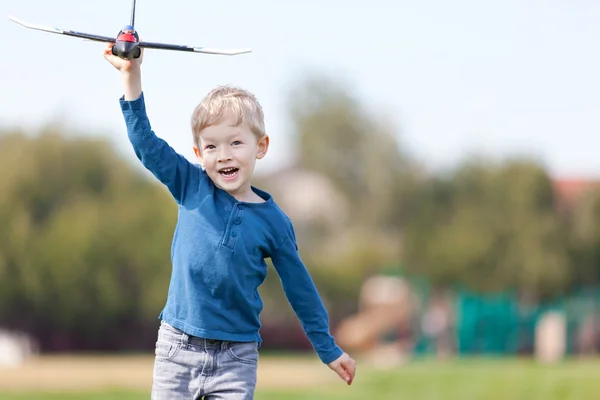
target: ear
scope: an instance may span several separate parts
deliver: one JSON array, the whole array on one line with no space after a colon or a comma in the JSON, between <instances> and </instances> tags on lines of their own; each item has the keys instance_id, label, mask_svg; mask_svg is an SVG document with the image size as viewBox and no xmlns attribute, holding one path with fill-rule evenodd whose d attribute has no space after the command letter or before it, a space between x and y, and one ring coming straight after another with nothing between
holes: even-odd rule
<instances>
[{"instance_id":1,"label":"ear","mask_svg":"<svg viewBox=\"0 0 600 400\"><path fill-rule=\"evenodd\" d=\"M270 140L268 135L264 135L258 142L257 146L258 148L256 159L262 159L266 154L268 150L269 144L269 140Z\"/></svg>"},{"instance_id":2,"label":"ear","mask_svg":"<svg viewBox=\"0 0 600 400\"><path fill-rule=\"evenodd\" d=\"M193 149L194 153L200 164L203 169L205 168L202 154L200 150L197 146L193 146Z\"/></svg>"}]
</instances>

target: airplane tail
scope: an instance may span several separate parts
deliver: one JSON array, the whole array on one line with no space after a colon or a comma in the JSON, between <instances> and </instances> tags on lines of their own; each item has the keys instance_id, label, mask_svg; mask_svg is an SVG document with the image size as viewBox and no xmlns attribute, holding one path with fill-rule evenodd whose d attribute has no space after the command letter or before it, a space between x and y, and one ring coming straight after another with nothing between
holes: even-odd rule
<instances>
[{"instance_id":1,"label":"airplane tail","mask_svg":"<svg viewBox=\"0 0 600 400\"><path fill-rule=\"evenodd\" d=\"M132 0L132 4L131 17L130 26L135 28L135 24L134 26L135 20L135 16L136 0Z\"/></svg>"}]
</instances>

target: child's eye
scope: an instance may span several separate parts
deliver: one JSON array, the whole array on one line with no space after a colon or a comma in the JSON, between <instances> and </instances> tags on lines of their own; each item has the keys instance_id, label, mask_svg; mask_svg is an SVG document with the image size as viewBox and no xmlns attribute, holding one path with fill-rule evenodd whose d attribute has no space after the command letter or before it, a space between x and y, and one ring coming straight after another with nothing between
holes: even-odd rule
<instances>
[{"instance_id":1,"label":"child's eye","mask_svg":"<svg viewBox=\"0 0 600 400\"><path fill-rule=\"evenodd\" d=\"M216 147L213 145L208 145L204 147L206 148L204 149L211 150L209 149L213 149Z\"/></svg>"},{"instance_id":2,"label":"child's eye","mask_svg":"<svg viewBox=\"0 0 600 400\"><path fill-rule=\"evenodd\" d=\"M242 144L241 141L235 141L231 144L234 145L241 145Z\"/></svg>"}]
</instances>

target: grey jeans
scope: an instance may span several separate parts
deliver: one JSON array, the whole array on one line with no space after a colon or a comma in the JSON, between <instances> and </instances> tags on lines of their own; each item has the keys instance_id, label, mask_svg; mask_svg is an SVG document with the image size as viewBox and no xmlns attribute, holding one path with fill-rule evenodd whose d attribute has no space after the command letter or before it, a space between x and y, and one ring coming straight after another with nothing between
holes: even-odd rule
<instances>
[{"instance_id":1,"label":"grey jeans","mask_svg":"<svg viewBox=\"0 0 600 400\"><path fill-rule=\"evenodd\" d=\"M199 399L214 400L244 400L253 399L257 378L258 348L257 342L240 343L205 339L192 337L162 321L159 331L156 344L152 391L151 400L195 400Z\"/></svg>"}]
</instances>

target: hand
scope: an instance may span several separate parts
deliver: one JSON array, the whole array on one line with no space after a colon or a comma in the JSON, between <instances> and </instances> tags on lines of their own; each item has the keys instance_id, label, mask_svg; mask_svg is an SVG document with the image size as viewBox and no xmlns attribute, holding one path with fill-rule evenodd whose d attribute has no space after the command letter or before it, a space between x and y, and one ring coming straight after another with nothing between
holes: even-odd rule
<instances>
[{"instance_id":1,"label":"hand","mask_svg":"<svg viewBox=\"0 0 600 400\"><path fill-rule=\"evenodd\" d=\"M343 353L339 358L332 362L328 364L329 368L335 371L348 385L352 384L355 374L356 368L356 363L347 353Z\"/></svg>"},{"instance_id":2,"label":"hand","mask_svg":"<svg viewBox=\"0 0 600 400\"><path fill-rule=\"evenodd\" d=\"M141 73L140 68L143 58L143 49L141 49L141 53L139 58L131 60L126 60L112 54L112 49L115 43L108 43L104 51L104 58L112 65L121 72L124 86L124 99L128 101L134 100L139 98L142 92Z\"/></svg>"},{"instance_id":3,"label":"hand","mask_svg":"<svg viewBox=\"0 0 600 400\"><path fill-rule=\"evenodd\" d=\"M141 52L140 57L136 59L131 60L123 59L119 57L112 54L112 49L115 43L108 43L104 51L104 58L112 65L118 70L123 73L129 73L135 68L139 69L140 66L143 60L143 48L140 48Z\"/></svg>"}]
</instances>

